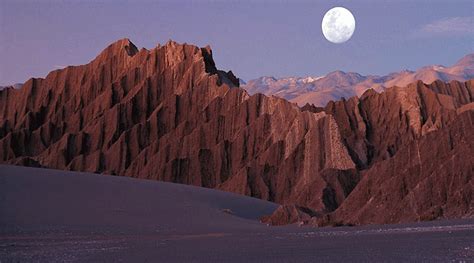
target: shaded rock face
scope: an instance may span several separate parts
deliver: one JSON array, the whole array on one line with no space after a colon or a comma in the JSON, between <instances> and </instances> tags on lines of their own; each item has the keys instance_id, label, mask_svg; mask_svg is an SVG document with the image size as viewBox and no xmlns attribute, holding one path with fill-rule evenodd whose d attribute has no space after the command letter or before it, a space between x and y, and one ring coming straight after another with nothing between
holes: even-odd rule
<instances>
[{"instance_id":1,"label":"shaded rock face","mask_svg":"<svg viewBox=\"0 0 474 263\"><path fill-rule=\"evenodd\" d=\"M52 71L45 79L29 79L20 90L8 89L0 91L0 162L6 163L109 174L159 180L215 188L256 197L284 204L295 204L321 211L333 211L357 183L358 174L340 135L336 118L323 112L315 113L300 110L297 106L282 99L260 95L251 96L238 87L239 81L232 73L219 71L215 66L210 48L201 48L169 42L152 50L138 49L126 38L109 46L89 64Z\"/></svg>"}]
</instances>

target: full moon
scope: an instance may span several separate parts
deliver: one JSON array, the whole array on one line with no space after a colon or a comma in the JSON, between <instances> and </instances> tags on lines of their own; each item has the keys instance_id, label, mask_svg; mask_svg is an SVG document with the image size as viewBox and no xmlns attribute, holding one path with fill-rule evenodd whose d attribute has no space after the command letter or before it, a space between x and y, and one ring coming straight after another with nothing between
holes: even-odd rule
<instances>
[{"instance_id":1,"label":"full moon","mask_svg":"<svg viewBox=\"0 0 474 263\"><path fill-rule=\"evenodd\" d=\"M347 9L342 7L335 7L326 12L322 21L322 30L323 34L328 41L335 43L341 43L345 42L349 40L353 34L355 30L355 19L351 12Z\"/></svg>"}]
</instances>

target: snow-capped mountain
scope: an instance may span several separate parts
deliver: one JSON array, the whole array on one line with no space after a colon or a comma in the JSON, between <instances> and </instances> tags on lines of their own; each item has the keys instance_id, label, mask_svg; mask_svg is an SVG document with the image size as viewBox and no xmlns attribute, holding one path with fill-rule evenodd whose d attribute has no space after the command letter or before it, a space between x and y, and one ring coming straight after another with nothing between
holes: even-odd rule
<instances>
[{"instance_id":1,"label":"snow-capped mountain","mask_svg":"<svg viewBox=\"0 0 474 263\"><path fill-rule=\"evenodd\" d=\"M463 81L474 78L474 53L465 56L452 66L448 67L440 65L425 66L415 71L405 70L382 76L371 75L365 76L352 72L335 71L323 76L293 77L277 78L269 76L261 77L240 85L247 90L250 94L261 93L268 95L273 95L281 97L296 103L301 106L308 103L318 106L324 106L331 100L337 100L343 97L348 98L354 96L360 96L368 89L373 89L378 92L393 86L405 86L417 80L420 80L428 84L438 79L447 82L454 80Z\"/></svg>"}]
</instances>

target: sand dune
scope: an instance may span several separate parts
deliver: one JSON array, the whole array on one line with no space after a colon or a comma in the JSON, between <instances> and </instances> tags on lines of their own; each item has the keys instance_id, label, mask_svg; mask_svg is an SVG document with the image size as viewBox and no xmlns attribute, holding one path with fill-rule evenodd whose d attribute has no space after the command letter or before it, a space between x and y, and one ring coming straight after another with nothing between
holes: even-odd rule
<instances>
[{"instance_id":1,"label":"sand dune","mask_svg":"<svg viewBox=\"0 0 474 263\"><path fill-rule=\"evenodd\" d=\"M30 168L0 165L2 202L0 208L2 212L0 223L4 232L15 231L17 226L33 231L54 230L65 228L78 233L86 229L117 229L135 231L172 232L193 233L226 230L241 227L251 227L260 224L258 218L273 211L277 207L274 203L226 192L204 188L170 183L111 176L35 168Z\"/></svg>"}]
</instances>

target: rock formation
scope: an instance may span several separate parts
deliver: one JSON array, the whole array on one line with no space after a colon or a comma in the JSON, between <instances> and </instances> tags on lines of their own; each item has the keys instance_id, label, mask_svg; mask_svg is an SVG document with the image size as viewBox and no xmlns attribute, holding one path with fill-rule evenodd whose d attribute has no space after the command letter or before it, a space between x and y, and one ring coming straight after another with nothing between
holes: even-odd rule
<instances>
[{"instance_id":1,"label":"rock formation","mask_svg":"<svg viewBox=\"0 0 474 263\"><path fill-rule=\"evenodd\" d=\"M297 106L279 98L260 95L249 96L245 90L238 88L238 80L232 73L219 71L215 66L210 48L203 48L171 42L151 50L139 50L126 38L109 46L89 64L52 71L45 79L29 79L20 90L8 89L0 92L0 161L7 163L118 175L174 182L221 189L281 203L295 204L323 211L333 211L356 184L358 179L354 164L342 141L335 118L325 113L302 112Z\"/></svg>"},{"instance_id":2,"label":"rock formation","mask_svg":"<svg viewBox=\"0 0 474 263\"><path fill-rule=\"evenodd\" d=\"M331 102L323 109L308 105L303 109L315 112L324 111L334 116L346 145L361 174L361 181L350 195L334 213L322 220L318 220L318 224L347 224L394 223L441 218L456 218L474 215L473 189L474 161L474 101L474 79L464 83L454 81L450 83L435 81L429 86L420 81L403 88L393 87L380 94L368 90L361 98L353 97L347 101Z\"/></svg>"},{"instance_id":3,"label":"rock formation","mask_svg":"<svg viewBox=\"0 0 474 263\"><path fill-rule=\"evenodd\" d=\"M19 89L8 88L0 91L0 162L12 164L91 172L166 181L220 189L276 202L284 205L266 220L273 225L305 220L320 225L340 223L350 224L399 222L444 217L459 217L472 214L473 134L473 81L445 83L438 81L428 85L418 81L405 88L393 87L380 94L370 89L363 96L329 103L325 108L308 105L302 108L283 99L259 94L251 96L239 86L239 80L232 73L218 70L213 62L211 49L173 42L149 50L139 49L126 38L112 44L88 64L52 71L43 79L30 79Z\"/></svg>"},{"instance_id":4,"label":"rock formation","mask_svg":"<svg viewBox=\"0 0 474 263\"><path fill-rule=\"evenodd\" d=\"M384 92L379 94L371 90L365 93L361 98L353 97L346 101L330 102L324 110L335 118L341 133L355 163L361 168L366 168L378 161L392 157L401 145L419 138L430 132L447 127L451 121L457 117L457 110L466 106L474 101L474 79L464 83L454 81L450 83L436 81L429 85L419 81L402 88L398 87L389 88ZM312 111L317 112L318 108L313 108Z\"/></svg>"}]
</instances>

